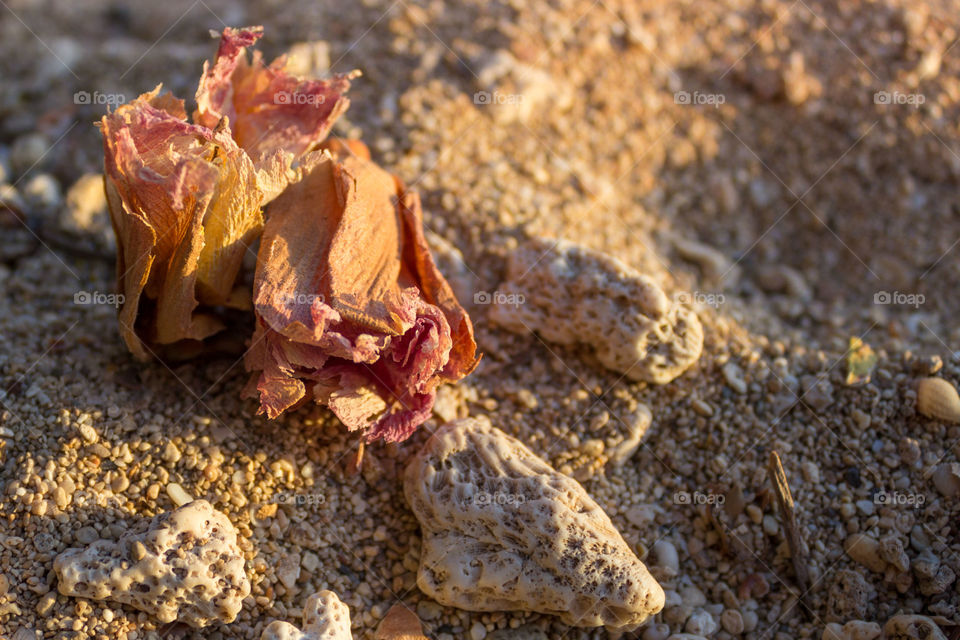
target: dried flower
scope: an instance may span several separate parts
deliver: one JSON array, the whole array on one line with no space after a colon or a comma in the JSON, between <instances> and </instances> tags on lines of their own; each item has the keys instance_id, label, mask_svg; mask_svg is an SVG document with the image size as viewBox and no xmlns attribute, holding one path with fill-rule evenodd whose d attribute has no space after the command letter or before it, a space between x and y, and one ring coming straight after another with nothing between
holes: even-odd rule
<instances>
[{"instance_id":1,"label":"dried flower","mask_svg":"<svg viewBox=\"0 0 960 640\"><path fill-rule=\"evenodd\" d=\"M286 56L281 56L268 66L263 61L261 52L255 50L249 63L245 48L252 45L262 36L263 28L258 26L239 29L225 28L214 64L204 63L204 71L196 95L198 107L194 114L194 122L212 128L225 116L229 119L234 140L248 153L257 168L259 181L268 202L286 186L285 172L294 160L324 140L335 122L348 108L350 102L344 95L350 86L350 79L360 75L358 71L334 75L329 81L296 77L286 71Z\"/></svg>"},{"instance_id":2,"label":"dried flower","mask_svg":"<svg viewBox=\"0 0 960 640\"><path fill-rule=\"evenodd\" d=\"M203 340L224 327L212 307L250 308L250 292L236 287L244 253L262 230L261 207L302 174L290 167L307 150L320 144L349 102L343 95L355 73L336 77L329 82L297 78L285 72L284 57L265 67L258 51L248 63L245 50L262 35L262 26L242 29L225 28L214 65L206 63L197 93L198 106L193 124L188 122L183 102L168 94L159 96L159 87L102 118L101 128L104 139L106 188L114 228L118 239L118 287L126 299L120 311L121 335L132 352L142 360L166 345Z\"/></svg>"},{"instance_id":3,"label":"dried flower","mask_svg":"<svg viewBox=\"0 0 960 640\"><path fill-rule=\"evenodd\" d=\"M199 306L249 307L249 301L234 288L245 250L262 230L261 193L256 184L253 164L223 125L213 130L187 122L183 102L168 94L160 96L160 86L102 118L100 125L104 140L106 188L111 216L118 243L117 260L118 288L125 298L119 314L121 334L129 349L140 359L148 359L149 344L168 345L185 340L202 340L223 328L220 319Z\"/></svg>"},{"instance_id":4,"label":"dried flower","mask_svg":"<svg viewBox=\"0 0 960 640\"><path fill-rule=\"evenodd\" d=\"M350 430L363 430L367 440L403 441L429 416L439 383L458 380L474 369L476 348L471 322L435 265L424 238L419 197L396 178L373 163L363 145L330 144L327 150L304 157L304 179L290 186L269 207L255 276L254 303L258 324L246 365L254 374L247 392L259 396L262 411L272 418L310 397L328 406Z\"/></svg>"}]
</instances>

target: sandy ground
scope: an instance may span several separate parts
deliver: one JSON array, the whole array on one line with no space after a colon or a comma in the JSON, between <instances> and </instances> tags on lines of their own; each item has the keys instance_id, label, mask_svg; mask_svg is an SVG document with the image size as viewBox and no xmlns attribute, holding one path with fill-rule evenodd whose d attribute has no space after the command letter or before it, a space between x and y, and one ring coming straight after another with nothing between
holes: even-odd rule
<instances>
[{"instance_id":1,"label":"sandy ground","mask_svg":"<svg viewBox=\"0 0 960 640\"><path fill-rule=\"evenodd\" d=\"M955 2L662 2L658 0L522 2L264 2L250 7L212 0L154 2L132 7L106 2L49 3L7 0L0 9L0 157L30 228L0 211L0 634L18 638L145 638L159 635L155 622L129 608L57 596L51 561L58 551L99 537L114 538L138 521L173 507L166 488L173 482L225 511L240 529L254 591L236 622L195 637L252 639L273 618L296 620L306 595L330 587L351 607L356 637L370 638L379 618L398 599L416 607L432 638L606 638L604 631L573 629L534 614L471 614L426 602L415 586L420 531L404 502L397 473L440 417L484 413L558 466L576 473L676 598L660 617L678 634L696 606L718 621L736 610L750 638L819 638L828 621L883 621L899 611L935 616L949 633L960 625L958 582L925 586L915 560L932 555L955 576L960 570L960 506L930 481L937 466L958 462L960 429L916 415L914 382L921 375L960 379L957 279L960 235L957 10ZM111 293L113 251L103 218L62 204L62 195L82 174L99 171L102 149L93 123L118 93L129 99L159 83L190 99L203 61L216 50L208 29L264 24L268 58L299 42L324 41L313 67L363 71L336 135L366 139L378 161L422 192L428 230L460 248L471 275L461 283L486 357L472 377L441 394L436 418L406 444L368 448L362 474L348 472L357 444L325 410L307 407L274 424L254 416L255 405L237 398L246 378L236 355L178 366L135 364L119 342L112 306L75 304L77 292ZM509 250L527 234L569 238L621 258L676 292L690 292L707 331L704 355L692 371L663 387L632 383L598 365L588 353L497 330L472 294L496 291ZM771 449L782 456L809 551L810 585L799 588L765 465ZM595 469L588 440L614 437L638 402L650 406L655 420L640 451L622 466ZM870 570L844 553L844 541L856 532L901 544L912 568ZM880 357L869 383L845 385L849 338L861 337ZM659 539L676 546L680 570L675 576L646 554ZM720 627L713 638L740 637Z\"/></svg>"}]
</instances>

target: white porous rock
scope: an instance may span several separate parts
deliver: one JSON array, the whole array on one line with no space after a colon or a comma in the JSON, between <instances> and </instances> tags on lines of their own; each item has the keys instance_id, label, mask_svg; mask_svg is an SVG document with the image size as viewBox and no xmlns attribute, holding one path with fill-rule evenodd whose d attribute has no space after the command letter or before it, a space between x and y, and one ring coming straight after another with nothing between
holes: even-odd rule
<instances>
[{"instance_id":1,"label":"white porous rock","mask_svg":"<svg viewBox=\"0 0 960 640\"><path fill-rule=\"evenodd\" d=\"M887 622L884 627L884 640L946 640L946 636L935 622L928 617L920 615L905 615L896 615Z\"/></svg>"},{"instance_id":2,"label":"white porous rock","mask_svg":"<svg viewBox=\"0 0 960 640\"><path fill-rule=\"evenodd\" d=\"M217 511L205 500L196 500L177 509L157 516L144 533L127 533L116 542L100 539L84 549L77 548L67 549L56 558L54 564L60 593L64 595L123 603L150 614L163 623L177 621L199 628L216 621L232 622L241 609L242 601L250 592L243 553L237 544L237 531L226 515Z\"/></svg>"},{"instance_id":3,"label":"white porous rock","mask_svg":"<svg viewBox=\"0 0 960 640\"><path fill-rule=\"evenodd\" d=\"M273 621L262 631L261 640L352 640L349 608L342 602L334 592L327 590L311 595L303 606L303 631L289 623L282 621Z\"/></svg>"},{"instance_id":4,"label":"white porous rock","mask_svg":"<svg viewBox=\"0 0 960 640\"><path fill-rule=\"evenodd\" d=\"M405 471L404 492L424 532L417 585L427 596L442 604L472 611L529 611L555 615L568 625L588 627L603 626L616 630L635 628L664 607L664 591L631 550L602 509L575 480L554 470L520 441L493 427L487 418L467 418L452 422L440 428L414 457Z\"/></svg>"},{"instance_id":5,"label":"white porous rock","mask_svg":"<svg viewBox=\"0 0 960 640\"><path fill-rule=\"evenodd\" d=\"M520 333L535 331L546 340L564 345L583 344L592 349L601 363L633 380L664 384L679 376L699 358L703 344L703 329L695 313L685 305L671 301L653 280L610 256L564 241L535 238L523 244L511 254L508 264L506 281L502 283L490 309L490 320L509 330Z\"/></svg>"}]
</instances>

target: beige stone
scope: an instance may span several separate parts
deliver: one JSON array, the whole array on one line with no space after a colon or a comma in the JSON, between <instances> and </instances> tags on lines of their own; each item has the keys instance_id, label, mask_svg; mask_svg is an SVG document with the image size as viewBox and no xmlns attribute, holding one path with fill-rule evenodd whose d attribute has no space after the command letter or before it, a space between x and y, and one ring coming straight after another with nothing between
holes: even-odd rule
<instances>
[{"instance_id":1,"label":"beige stone","mask_svg":"<svg viewBox=\"0 0 960 640\"><path fill-rule=\"evenodd\" d=\"M699 358L703 344L703 329L695 313L685 305L671 301L654 281L612 257L565 241L538 238L527 241L510 255L506 280L495 294L489 296L491 321L519 334L535 331L545 340L565 345L584 344L592 350L603 365L634 380L663 384L679 376Z\"/></svg>"},{"instance_id":2,"label":"beige stone","mask_svg":"<svg viewBox=\"0 0 960 640\"><path fill-rule=\"evenodd\" d=\"M261 640L352 640L349 608L338 597L333 591L325 590L309 597L303 607L303 626L302 630L287 622L275 621L269 624L261 633Z\"/></svg>"},{"instance_id":3,"label":"beige stone","mask_svg":"<svg viewBox=\"0 0 960 640\"><path fill-rule=\"evenodd\" d=\"M518 440L493 427L486 418L468 418L452 422L437 431L407 466L403 490L423 530L423 542L418 577L419 589L439 603L472 611L531 611L555 615L571 626L606 626L612 629L635 628L664 607L664 591L629 547L603 510L576 481L555 471Z\"/></svg>"},{"instance_id":4,"label":"beige stone","mask_svg":"<svg viewBox=\"0 0 960 640\"><path fill-rule=\"evenodd\" d=\"M64 595L123 603L150 614L163 623L179 621L194 627L203 627L215 621L231 622L240 611L243 599L251 592L245 569L244 555L237 544L237 531L227 517L202 499L156 517L144 534L127 533L116 542L100 539L84 549L74 548L66 550L55 559L54 565L60 593Z\"/></svg>"}]
</instances>

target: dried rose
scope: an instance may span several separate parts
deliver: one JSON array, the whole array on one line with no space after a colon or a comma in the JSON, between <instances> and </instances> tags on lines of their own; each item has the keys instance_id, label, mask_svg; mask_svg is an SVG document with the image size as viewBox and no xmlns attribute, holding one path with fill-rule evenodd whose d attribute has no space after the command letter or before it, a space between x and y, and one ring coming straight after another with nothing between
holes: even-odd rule
<instances>
[{"instance_id":1,"label":"dried rose","mask_svg":"<svg viewBox=\"0 0 960 640\"><path fill-rule=\"evenodd\" d=\"M204 63L204 71L196 95L198 107L194 114L194 122L213 128L222 117L228 117L234 138L253 160L267 201L282 191L288 181L283 176L293 160L320 143L326 138L335 121L348 107L349 101L344 95L350 86L350 79L360 74L356 71L346 74L335 74L329 81L296 77L286 71L286 56L281 56L268 66L263 61L261 52L255 50L249 63L245 48L254 44L262 36L263 28L259 26L240 29L225 28L214 64Z\"/></svg>"},{"instance_id":2,"label":"dried rose","mask_svg":"<svg viewBox=\"0 0 960 640\"><path fill-rule=\"evenodd\" d=\"M159 95L160 86L102 118L100 126L104 141L106 189L112 222L118 243L117 260L118 288L125 298L119 314L121 334L129 349L140 359L148 359L149 345L169 345L186 340L202 340L223 328L220 320L207 309L216 306L247 308L250 300L234 289L244 253L262 229L261 192L257 186L253 164L223 125L213 130L187 122L183 102L168 94Z\"/></svg>"},{"instance_id":3,"label":"dried rose","mask_svg":"<svg viewBox=\"0 0 960 640\"><path fill-rule=\"evenodd\" d=\"M363 430L367 440L403 441L429 417L439 383L459 380L473 369L477 361L471 322L435 265L424 237L419 197L396 178L373 163L363 145L330 144L327 150L304 157L304 178L286 189L269 207L254 283L254 305L259 323L245 364L254 374L246 392L259 397L262 411L272 418L310 398L328 406L350 430Z\"/></svg>"}]
</instances>

